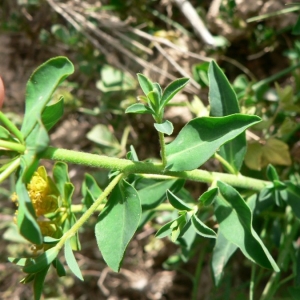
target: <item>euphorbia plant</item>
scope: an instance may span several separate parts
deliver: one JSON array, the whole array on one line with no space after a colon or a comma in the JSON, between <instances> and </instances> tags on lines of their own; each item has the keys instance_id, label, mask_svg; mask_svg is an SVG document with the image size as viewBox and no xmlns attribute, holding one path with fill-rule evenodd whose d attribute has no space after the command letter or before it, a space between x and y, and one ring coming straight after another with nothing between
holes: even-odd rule
<instances>
[{"instance_id":1,"label":"euphorbia plant","mask_svg":"<svg viewBox=\"0 0 300 300\"><path fill-rule=\"evenodd\" d=\"M245 130L261 121L258 116L240 114L238 100L225 75L213 60L210 64L209 71L211 116L192 119L186 124L170 144L165 144L164 134L172 135L174 125L168 120L164 120L164 108L188 82L187 78L176 79L164 89L143 75L138 73L138 81L145 95L139 97L140 102L127 107L126 113L151 114L155 121L154 126L158 133L161 152L161 163L140 162L134 148L130 148L126 159L122 159L50 147L48 132L63 115L63 98L54 104L48 105L52 95L59 84L74 71L72 63L66 57L56 57L41 65L31 76L27 85L24 120L20 130L0 111L0 143L1 155L7 157L6 163L1 167L0 182L14 172L17 179L14 198L18 206L16 221L20 233L34 245L32 256L25 258L9 258L10 261L20 266L26 274L23 283L33 281L35 299L39 299L47 272L52 265L60 276L67 274L59 258L64 254L68 267L79 279L84 280L73 253L80 250L78 231L94 212L101 211L95 226L95 234L98 246L103 258L110 268L116 272L120 270L127 245L137 230L154 217L153 212L165 209L176 211L177 215L159 229L156 235L159 238L168 236L182 248L184 257L188 258L197 237L215 239L215 244L212 259L212 267L215 284L219 284L227 261L238 248L251 262L274 272L263 294L262 299L271 299L278 281L281 264L286 261L288 254L280 251L277 264L253 226L253 220L267 207L279 206L283 210L291 207L296 216L300 216L299 205L300 198L299 188L292 182L281 182L274 167L269 166L267 170L268 181L243 176L240 172L246 150ZM102 191L93 177L87 173L82 185L83 203L80 217L76 219L72 198L74 188L68 176L68 163L110 170L108 186ZM208 183L209 189L194 201L184 187L186 180ZM197 169L213 156L220 160L226 172L221 173ZM288 224L295 224L294 228L283 237L286 247L292 247L299 225L293 214L289 214ZM57 161L53 169L53 178L48 176L44 167L38 165L41 158ZM212 216L216 226L211 227L205 222ZM254 280L249 293L252 299L255 284ZM247 196L247 201L243 198L243 194Z\"/></svg>"}]
</instances>

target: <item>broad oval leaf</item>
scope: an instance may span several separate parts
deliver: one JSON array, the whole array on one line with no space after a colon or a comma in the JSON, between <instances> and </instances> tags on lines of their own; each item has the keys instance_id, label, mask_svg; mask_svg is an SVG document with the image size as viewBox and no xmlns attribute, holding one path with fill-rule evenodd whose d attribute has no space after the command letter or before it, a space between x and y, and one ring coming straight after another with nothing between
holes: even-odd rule
<instances>
[{"instance_id":1,"label":"broad oval leaf","mask_svg":"<svg viewBox=\"0 0 300 300\"><path fill-rule=\"evenodd\" d=\"M251 116L240 114L237 114L219 118L209 117L196 118L187 123L180 132L174 141L166 146L167 162L167 168L171 171L186 171L196 169L209 159L217 150L220 146L234 138L249 127L259 122L260 118L256 116Z\"/></svg>"},{"instance_id":2,"label":"broad oval leaf","mask_svg":"<svg viewBox=\"0 0 300 300\"><path fill-rule=\"evenodd\" d=\"M154 126L158 132L160 132L164 134L171 135L173 132L173 128L174 130L173 124L169 121L167 120L162 123L154 123Z\"/></svg>"},{"instance_id":3,"label":"broad oval leaf","mask_svg":"<svg viewBox=\"0 0 300 300\"><path fill-rule=\"evenodd\" d=\"M145 75L138 73L137 75L138 81L142 90L143 90L144 94L147 95L149 94L149 92L153 91L154 87L154 86L150 79L145 76Z\"/></svg>"},{"instance_id":4,"label":"broad oval leaf","mask_svg":"<svg viewBox=\"0 0 300 300\"><path fill-rule=\"evenodd\" d=\"M208 238L213 238L215 239L217 235L214 230L213 230L206 225L194 214L193 214L191 218L192 223L198 235Z\"/></svg>"},{"instance_id":5,"label":"broad oval leaf","mask_svg":"<svg viewBox=\"0 0 300 300\"><path fill-rule=\"evenodd\" d=\"M73 272L76 277L83 281L84 280L82 276L82 274L75 258L73 251L71 247L70 239L67 239L64 246L64 252L67 264L71 271Z\"/></svg>"},{"instance_id":6,"label":"broad oval leaf","mask_svg":"<svg viewBox=\"0 0 300 300\"><path fill-rule=\"evenodd\" d=\"M41 255L34 259L32 259L23 267L23 271L26 273L37 273L48 267L57 256L59 252L60 251L56 248L54 247L47 250L47 251L41 254Z\"/></svg>"},{"instance_id":7,"label":"broad oval leaf","mask_svg":"<svg viewBox=\"0 0 300 300\"><path fill-rule=\"evenodd\" d=\"M137 103L130 105L125 111L125 113L129 113L150 114L154 113L150 108L145 105L141 103Z\"/></svg>"},{"instance_id":8,"label":"broad oval leaf","mask_svg":"<svg viewBox=\"0 0 300 300\"><path fill-rule=\"evenodd\" d=\"M168 189L166 195L167 193L167 197L172 206L179 210L185 211L189 211L193 209L182 200L175 195Z\"/></svg>"},{"instance_id":9,"label":"broad oval leaf","mask_svg":"<svg viewBox=\"0 0 300 300\"><path fill-rule=\"evenodd\" d=\"M209 93L210 111L210 115L214 117L221 117L237 113L240 113L240 110L237 97L231 85L223 72L220 68L215 61L211 61L208 72L209 82ZM232 167L237 174L240 169L246 153L246 137L244 132L243 132L232 140L224 145L220 149L220 154Z\"/></svg>"},{"instance_id":10,"label":"broad oval leaf","mask_svg":"<svg viewBox=\"0 0 300 300\"><path fill-rule=\"evenodd\" d=\"M175 80L168 85L165 89L162 96L161 101L161 108L165 107L170 100L182 89L186 86L189 81L189 78L181 78L176 80Z\"/></svg>"},{"instance_id":11,"label":"broad oval leaf","mask_svg":"<svg viewBox=\"0 0 300 300\"><path fill-rule=\"evenodd\" d=\"M252 226L252 212L244 200L234 188L220 181L217 183L221 196L216 197L215 204L215 213L219 226L219 232L221 232L228 241L238 246L246 257L265 268L272 269L277 272L280 271L276 263L263 243L258 235L254 230Z\"/></svg>"},{"instance_id":12,"label":"broad oval leaf","mask_svg":"<svg viewBox=\"0 0 300 300\"><path fill-rule=\"evenodd\" d=\"M56 57L51 59L50 59L37 68L31 76L27 84L26 89L26 98L25 113L22 127L21 131L26 138L40 119L42 112L49 101L53 93L59 84L67 77L74 72L74 67L72 63L65 57Z\"/></svg>"},{"instance_id":13,"label":"broad oval leaf","mask_svg":"<svg viewBox=\"0 0 300 300\"><path fill-rule=\"evenodd\" d=\"M128 244L138 227L142 213L140 200L137 192L129 183L124 180L114 188L108 201L105 207L99 216L95 229L95 233L98 246L107 265L113 270L117 272L120 270L121 264Z\"/></svg>"}]
</instances>

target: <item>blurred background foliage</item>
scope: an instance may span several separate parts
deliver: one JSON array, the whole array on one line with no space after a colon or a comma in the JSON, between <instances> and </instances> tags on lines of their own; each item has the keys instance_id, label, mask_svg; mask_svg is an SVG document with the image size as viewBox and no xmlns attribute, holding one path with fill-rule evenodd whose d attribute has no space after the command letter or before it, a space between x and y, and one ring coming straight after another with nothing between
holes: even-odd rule
<instances>
[{"instance_id":1,"label":"blurred background foliage","mask_svg":"<svg viewBox=\"0 0 300 300\"><path fill-rule=\"evenodd\" d=\"M243 113L259 115L264 120L247 133L248 149L242 174L266 179L265 168L270 162L276 167L281 179L290 180L299 184L300 139L300 76L299 7L290 1L252 1L238 0L190 1L190 17L194 12L200 19L195 27L191 23L194 17L186 18L180 1L163 0L89 1L74 0L66 1L42 0L0 0L0 72L6 87L6 99L4 110L17 125L21 123L23 113L25 84L33 70L41 63L53 56L64 55L70 57L77 71L59 89L52 99L57 102L61 94L65 99L65 117L52 131L51 139L54 146L86 151L113 156L124 157L130 145L134 146L141 160L159 156L159 147L155 131L149 115L124 115L125 109L136 101L141 92L137 87L136 72L143 73L165 87L169 81L179 77L191 77L190 84L168 108L165 116L173 122L176 134L187 121L196 116L205 116L209 114L207 69L209 60L215 59L225 72L236 92ZM198 299L244 299L249 282L249 269L245 260L241 257L242 264L231 264L219 290L214 289L210 274L209 258L204 252L212 247L208 241L196 248L190 262L185 264L174 246L167 241L153 239L155 224L144 228L132 243L120 274L110 273L93 248L92 221L87 226L82 243L83 251L76 256L84 270L85 283L80 283L71 276L61 279L63 284L51 284L51 276L44 295L52 299L172 299L190 299L196 256L202 255L202 273L199 284ZM29 246L20 247L16 242L8 244L1 241L1 282L0 295L1 299L30 299L30 289L17 283L20 279L15 268L5 262L7 256L20 256L22 252L30 251ZM0 193L5 205L1 207L1 230L6 233L3 238L11 239L14 234L11 219L15 208L8 198L14 186L13 180L1 188ZM80 187L85 169L78 167L71 167L70 176L76 187L75 202L81 200ZM198 197L204 189L202 185L186 184L193 197ZM95 176L101 187L106 183L106 172L87 170ZM202 167L212 171L221 171L222 167L212 159ZM157 223L162 223L171 218L169 214L161 216Z\"/></svg>"}]
</instances>

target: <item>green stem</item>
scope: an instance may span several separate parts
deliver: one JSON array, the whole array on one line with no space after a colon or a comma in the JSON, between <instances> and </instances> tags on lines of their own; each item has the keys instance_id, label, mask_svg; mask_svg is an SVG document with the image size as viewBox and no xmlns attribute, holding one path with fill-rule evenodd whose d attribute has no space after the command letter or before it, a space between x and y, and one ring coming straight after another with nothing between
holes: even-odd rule
<instances>
[{"instance_id":1,"label":"green stem","mask_svg":"<svg viewBox=\"0 0 300 300\"><path fill-rule=\"evenodd\" d=\"M193 283L192 300L197 300L198 289L201 275L202 268L205 251L204 248L205 250L204 246L199 255L199 258L197 263L196 270L194 278Z\"/></svg>"},{"instance_id":2,"label":"green stem","mask_svg":"<svg viewBox=\"0 0 300 300\"><path fill-rule=\"evenodd\" d=\"M255 282L256 268L256 264L254 263L252 263L251 270L251 277L249 293L249 300L253 300L254 298Z\"/></svg>"},{"instance_id":3,"label":"green stem","mask_svg":"<svg viewBox=\"0 0 300 300\"><path fill-rule=\"evenodd\" d=\"M0 175L0 183L2 182L19 167L20 163L20 158L18 158L14 160Z\"/></svg>"},{"instance_id":4,"label":"green stem","mask_svg":"<svg viewBox=\"0 0 300 300\"><path fill-rule=\"evenodd\" d=\"M167 159L165 150L165 146L164 135L163 133L159 132L159 139L161 151L162 164L164 168L167 164Z\"/></svg>"},{"instance_id":5,"label":"green stem","mask_svg":"<svg viewBox=\"0 0 300 300\"><path fill-rule=\"evenodd\" d=\"M62 237L55 247L59 250L62 248L67 239L68 239L74 235L90 217L97 209L98 207L106 197L110 194L113 189L123 177L125 175L121 173L121 174L117 175L108 185L102 193L98 198L89 208L77 221Z\"/></svg>"},{"instance_id":6,"label":"green stem","mask_svg":"<svg viewBox=\"0 0 300 300\"><path fill-rule=\"evenodd\" d=\"M0 148L4 148L8 150L15 151L20 153L24 153L25 149L25 146L21 144L13 142L3 141L5 140L0 140Z\"/></svg>"},{"instance_id":7,"label":"green stem","mask_svg":"<svg viewBox=\"0 0 300 300\"><path fill-rule=\"evenodd\" d=\"M152 209L154 211L174 211L175 209L171 204L167 203L163 203L158 206ZM84 205L80 204L72 204L71 209L72 213L81 213L84 209ZM104 204L100 204L97 208L96 211L102 211L105 205ZM66 210L67 209L63 208L59 210L62 211Z\"/></svg>"},{"instance_id":8,"label":"green stem","mask_svg":"<svg viewBox=\"0 0 300 300\"><path fill-rule=\"evenodd\" d=\"M10 121L4 113L0 111L0 121L3 123L5 128L9 130L12 134L14 134L21 143L24 143L23 135L22 134L18 128Z\"/></svg>"},{"instance_id":9,"label":"green stem","mask_svg":"<svg viewBox=\"0 0 300 300\"><path fill-rule=\"evenodd\" d=\"M296 234L299 229L300 225L300 223L296 220L294 218L292 213L288 211L287 212L287 223L286 230L283 234L283 239L281 245L281 250L279 255L277 265L278 263L279 268L284 269L285 269L286 260L287 260L289 252L290 246L291 248ZM280 277L281 273L273 272L264 290L260 299L261 300L268 300L273 299L273 297L275 293L278 288L278 284ZM290 210L289 206L286 210ZM294 224L291 223L295 220Z\"/></svg>"},{"instance_id":10,"label":"green stem","mask_svg":"<svg viewBox=\"0 0 300 300\"><path fill-rule=\"evenodd\" d=\"M236 172L232 166L221 156L219 154L215 153L215 155L214 155L217 160L225 167L228 171L229 172L232 174L236 174Z\"/></svg>"},{"instance_id":11,"label":"green stem","mask_svg":"<svg viewBox=\"0 0 300 300\"><path fill-rule=\"evenodd\" d=\"M193 181L208 183L210 184L217 180L223 181L223 182L238 188L242 188L255 191L259 191L272 182L270 182L251 178L240 175L236 175L205 171L205 170L182 171L182 172L165 171L163 164L158 164L146 162L135 162L128 160L115 158L70 150L53 148L54 147L50 147L42 154L42 158L60 161L93 167L119 171L128 174L149 174L166 175Z\"/></svg>"}]
</instances>

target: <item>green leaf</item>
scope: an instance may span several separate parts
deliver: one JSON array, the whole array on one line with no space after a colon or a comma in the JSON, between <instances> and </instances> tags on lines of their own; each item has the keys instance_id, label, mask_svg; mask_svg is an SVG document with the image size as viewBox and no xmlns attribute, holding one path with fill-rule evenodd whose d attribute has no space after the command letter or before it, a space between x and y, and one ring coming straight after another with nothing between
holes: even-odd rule
<instances>
[{"instance_id":1,"label":"green leaf","mask_svg":"<svg viewBox=\"0 0 300 300\"><path fill-rule=\"evenodd\" d=\"M175 208L179 210L185 211L189 211L193 209L182 200L175 195L168 189L166 195L167 193L167 197L171 205Z\"/></svg>"},{"instance_id":2,"label":"green leaf","mask_svg":"<svg viewBox=\"0 0 300 300\"><path fill-rule=\"evenodd\" d=\"M10 261L10 262L22 267L24 267L25 266L28 259L29 258L18 258L8 257L8 261Z\"/></svg>"},{"instance_id":3,"label":"green leaf","mask_svg":"<svg viewBox=\"0 0 300 300\"><path fill-rule=\"evenodd\" d=\"M52 105L48 106L46 106L42 114L42 121L47 131L49 131L60 119L63 115L64 111L64 104L63 97L60 97L59 101Z\"/></svg>"},{"instance_id":4,"label":"green leaf","mask_svg":"<svg viewBox=\"0 0 300 300\"><path fill-rule=\"evenodd\" d=\"M34 298L35 300L39 300L41 298L44 284L45 279L50 266L51 265L47 265L49 266L39 272L35 274L34 279L33 286L34 294Z\"/></svg>"},{"instance_id":5,"label":"green leaf","mask_svg":"<svg viewBox=\"0 0 300 300\"><path fill-rule=\"evenodd\" d=\"M37 273L48 267L57 256L59 252L60 251L56 248L55 247L48 249L48 250L40 255L36 258L34 259L30 259L27 264L23 267L23 271L26 273Z\"/></svg>"},{"instance_id":6,"label":"green leaf","mask_svg":"<svg viewBox=\"0 0 300 300\"><path fill-rule=\"evenodd\" d=\"M43 240L39 225L37 224L34 209L26 188L26 185L23 183L21 178L19 178L16 184L16 192L18 196L18 205L17 224L21 235L34 244L39 245L43 243Z\"/></svg>"},{"instance_id":7,"label":"green leaf","mask_svg":"<svg viewBox=\"0 0 300 300\"><path fill-rule=\"evenodd\" d=\"M159 110L160 100L160 98L159 91L158 91L155 89L147 94L147 98L149 99L148 103L150 107L152 107L155 112Z\"/></svg>"},{"instance_id":8,"label":"green leaf","mask_svg":"<svg viewBox=\"0 0 300 300\"><path fill-rule=\"evenodd\" d=\"M71 182L70 181L68 173L68 166L66 163L62 162L56 162L53 168L53 175L54 181L57 187L62 198L64 199L66 198L65 193L65 183Z\"/></svg>"},{"instance_id":9,"label":"green leaf","mask_svg":"<svg viewBox=\"0 0 300 300\"><path fill-rule=\"evenodd\" d=\"M251 116L238 114L228 116L219 118L208 117L196 118L187 123L180 132L174 141L166 146L167 162L167 166L170 171L184 171L193 170L197 168L207 161L217 150L220 146L234 138L249 127L259 122L260 118L256 116Z\"/></svg>"},{"instance_id":10,"label":"green leaf","mask_svg":"<svg viewBox=\"0 0 300 300\"><path fill-rule=\"evenodd\" d=\"M82 186L82 190L83 196L88 189L95 200L96 199L102 194L102 190L101 189L98 185L96 181L92 175L86 173L85 176L84 181Z\"/></svg>"},{"instance_id":11,"label":"green leaf","mask_svg":"<svg viewBox=\"0 0 300 300\"><path fill-rule=\"evenodd\" d=\"M162 90L161 86L157 83L155 83L157 82L153 83L154 90L156 90L157 91L159 95L159 100L162 96Z\"/></svg>"},{"instance_id":12,"label":"green leaf","mask_svg":"<svg viewBox=\"0 0 300 300\"><path fill-rule=\"evenodd\" d=\"M82 276L81 272L74 255L71 246L70 239L67 239L64 246L64 253L66 260L67 264L70 269L74 274L76 277L83 281L84 280Z\"/></svg>"},{"instance_id":13,"label":"green leaf","mask_svg":"<svg viewBox=\"0 0 300 300\"><path fill-rule=\"evenodd\" d=\"M68 76L74 72L74 67L72 63L65 57L57 57L49 60L37 68L31 76L27 84L26 89L26 94L25 113L23 123L21 131L26 139L27 137L36 125L41 118L42 113L46 105L50 100L53 93L59 84Z\"/></svg>"},{"instance_id":14,"label":"green leaf","mask_svg":"<svg viewBox=\"0 0 300 300\"><path fill-rule=\"evenodd\" d=\"M60 240L61 239L57 239L49 236L44 236L43 239L43 243L46 244L55 244L59 242Z\"/></svg>"},{"instance_id":15,"label":"green leaf","mask_svg":"<svg viewBox=\"0 0 300 300\"><path fill-rule=\"evenodd\" d=\"M300 219L300 187L293 184L294 183L289 182L285 182L285 183L287 186L287 190L286 190L288 194L287 203L291 206L292 210L296 217Z\"/></svg>"},{"instance_id":16,"label":"green leaf","mask_svg":"<svg viewBox=\"0 0 300 300\"><path fill-rule=\"evenodd\" d=\"M141 103L137 103L130 105L125 111L125 113L131 113L148 114L152 114L155 112L152 109L145 105Z\"/></svg>"},{"instance_id":17,"label":"green leaf","mask_svg":"<svg viewBox=\"0 0 300 300\"><path fill-rule=\"evenodd\" d=\"M59 277L66 276L66 272L64 267L63 265L57 257L52 263L55 268L56 268L57 274Z\"/></svg>"},{"instance_id":18,"label":"green leaf","mask_svg":"<svg viewBox=\"0 0 300 300\"><path fill-rule=\"evenodd\" d=\"M169 189L173 192L180 190L184 183L184 180L169 180L157 181L146 179L144 179L139 182L137 186L139 197L141 199L141 203L143 211L146 210L152 209L156 207L166 199L166 190ZM138 188L141 184L142 183L146 184L142 188Z\"/></svg>"},{"instance_id":19,"label":"green leaf","mask_svg":"<svg viewBox=\"0 0 300 300\"><path fill-rule=\"evenodd\" d=\"M93 129L86 134L87 138L93 142L94 142L102 146L114 148L120 148L120 146L119 142L112 132L109 130L107 126L102 124L98 124L92 128Z\"/></svg>"},{"instance_id":20,"label":"green leaf","mask_svg":"<svg viewBox=\"0 0 300 300\"><path fill-rule=\"evenodd\" d=\"M107 265L113 270L117 272L120 270L121 265L127 246L137 229L140 221L142 211L139 196L136 190L127 182L124 180L114 188L108 201L105 207L99 216L95 229L95 233L98 246Z\"/></svg>"},{"instance_id":21,"label":"green leaf","mask_svg":"<svg viewBox=\"0 0 300 300\"><path fill-rule=\"evenodd\" d=\"M214 200L218 193L218 189L217 187L209 189L200 196L198 201L202 203L206 206L208 206L212 204Z\"/></svg>"},{"instance_id":22,"label":"green leaf","mask_svg":"<svg viewBox=\"0 0 300 300\"><path fill-rule=\"evenodd\" d=\"M174 130L173 124L169 121L167 120L162 123L154 123L154 126L158 132L160 132L164 134L171 135L173 132L173 128Z\"/></svg>"},{"instance_id":23,"label":"green leaf","mask_svg":"<svg viewBox=\"0 0 300 300\"><path fill-rule=\"evenodd\" d=\"M267 168L267 176L270 181L279 180L279 177L276 170L273 166L269 164Z\"/></svg>"},{"instance_id":24,"label":"green leaf","mask_svg":"<svg viewBox=\"0 0 300 300\"><path fill-rule=\"evenodd\" d=\"M144 94L147 95L149 94L149 92L153 91L154 87L154 86L150 79L145 76L142 74L138 73L137 75L138 81L142 90L143 90Z\"/></svg>"},{"instance_id":25,"label":"green leaf","mask_svg":"<svg viewBox=\"0 0 300 300\"><path fill-rule=\"evenodd\" d=\"M168 85L165 89L162 96L161 101L161 108L165 107L170 100L182 89L186 86L189 81L189 78L181 78L176 80L175 80Z\"/></svg>"},{"instance_id":26,"label":"green leaf","mask_svg":"<svg viewBox=\"0 0 300 300\"><path fill-rule=\"evenodd\" d=\"M206 225L194 214L193 214L191 218L192 223L198 235L208 238L216 238L217 235L216 235L215 231L210 228Z\"/></svg>"},{"instance_id":27,"label":"green leaf","mask_svg":"<svg viewBox=\"0 0 300 300\"><path fill-rule=\"evenodd\" d=\"M223 72L216 63L217 62L211 60L208 73L209 79L209 87L210 115L214 117L222 117L238 113L240 113L240 110L237 97L233 89L228 80ZM232 166L236 173L240 170L246 153L246 137L243 131L242 133L226 144L220 148L220 155Z\"/></svg>"},{"instance_id":28,"label":"green leaf","mask_svg":"<svg viewBox=\"0 0 300 300\"><path fill-rule=\"evenodd\" d=\"M233 254L237 249L238 247L234 244L227 240L224 236L221 231L219 231L217 237L215 246L213 250L212 261L212 268L215 285L218 286L222 277L224 269L228 261Z\"/></svg>"},{"instance_id":29,"label":"green leaf","mask_svg":"<svg viewBox=\"0 0 300 300\"><path fill-rule=\"evenodd\" d=\"M222 182L218 181L218 185L221 196L218 196L215 201L215 213L219 226L219 230L228 241L238 246L247 258L264 267L279 272L279 269L276 263L259 237L252 227L252 212L244 200L234 188Z\"/></svg>"}]
</instances>

